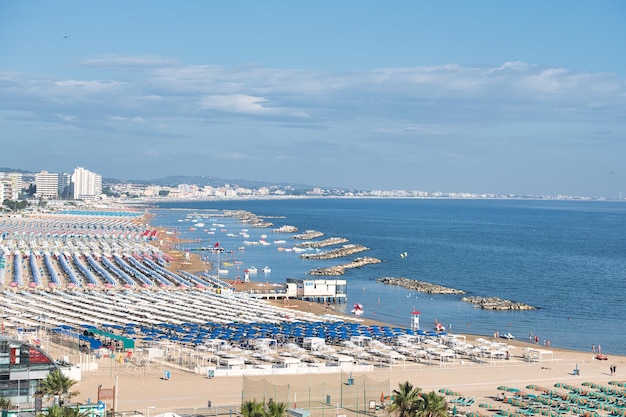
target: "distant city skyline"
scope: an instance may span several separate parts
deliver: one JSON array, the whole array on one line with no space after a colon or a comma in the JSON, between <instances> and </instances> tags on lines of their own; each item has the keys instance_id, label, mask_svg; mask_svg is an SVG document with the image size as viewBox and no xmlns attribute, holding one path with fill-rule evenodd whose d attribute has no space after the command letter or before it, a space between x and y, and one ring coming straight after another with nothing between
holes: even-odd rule
<instances>
[{"instance_id":1,"label":"distant city skyline","mask_svg":"<svg viewBox=\"0 0 626 417\"><path fill-rule=\"evenodd\" d=\"M107 178L146 180L175 175L220 177L272 183L292 183L365 190L406 190L531 195L563 195L618 198L626 189L626 169L622 169L626 146L626 60L619 54L626 39L626 2L609 0L594 4L583 1L396 2L391 5L356 1L301 3L279 1L226 3L193 1L176 4L158 1L86 3L75 0L47 3L10 0L0 3L0 133L2 137L0 163L35 171L63 172L80 165Z\"/></svg>"},{"instance_id":2,"label":"distant city skyline","mask_svg":"<svg viewBox=\"0 0 626 417\"><path fill-rule=\"evenodd\" d=\"M319 186L314 184L274 183L242 179L234 179L203 176L174 176L144 180L117 178L102 179L99 174L90 172L82 167L76 167L72 175L62 172L57 173L45 171L33 172L25 170L0 167L0 201L7 199L15 201L29 196L18 196L15 183L19 183L19 188L26 189L33 183L36 187L36 194L31 197L53 200L93 199L105 198L103 185L108 186L105 195L122 197L125 195L132 198L164 199L263 198L317 197L416 198L489 199L534 199L557 200L625 200L622 192L615 197L557 194L475 193L464 191L455 191L415 189L363 189ZM10 197L6 192L15 193Z\"/></svg>"}]
</instances>

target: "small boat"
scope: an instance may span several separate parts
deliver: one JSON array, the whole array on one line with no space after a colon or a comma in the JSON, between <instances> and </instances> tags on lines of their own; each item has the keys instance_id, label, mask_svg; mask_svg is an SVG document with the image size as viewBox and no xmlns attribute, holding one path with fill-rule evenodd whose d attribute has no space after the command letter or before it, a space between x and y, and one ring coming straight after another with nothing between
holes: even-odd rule
<instances>
[{"instance_id":1,"label":"small boat","mask_svg":"<svg viewBox=\"0 0 626 417\"><path fill-rule=\"evenodd\" d=\"M248 268L248 272L251 274L256 274L258 271L256 267L252 266L253 267Z\"/></svg>"},{"instance_id":2,"label":"small boat","mask_svg":"<svg viewBox=\"0 0 626 417\"><path fill-rule=\"evenodd\" d=\"M511 340L516 338L509 332L505 333L501 333L500 336L502 338Z\"/></svg>"},{"instance_id":3,"label":"small boat","mask_svg":"<svg viewBox=\"0 0 626 417\"><path fill-rule=\"evenodd\" d=\"M363 306L364 305L356 303L358 304L354 304L353 308L350 312L356 315L362 315L364 311L363 308Z\"/></svg>"},{"instance_id":4,"label":"small boat","mask_svg":"<svg viewBox=\"0 0 626 417\"><path fill-rule=\"evenodd\" d=\"M265 273L267 273L271 272L271 268L270 268L267 266L266 266L261 270Z\"/></svg>"},{"instance_id":5,"label":"small boat","mask_svg":"<svg viewBox=\"0 0 626 417\"><path fill-rule=\"evenodd\" d=\"M595 357L597 360L608 360L608 356L607 355L598 353Z\"/></svg>"},{"instance_id":6,"label":"small boat","mask_svg":"<svg viewBox=\"0 0 626 417\"><path fill-rule=\"evenodd\" d=\"M439 321L435 320L434 330L437 332L444 332L445 330L445 326L442 325Z\"/></svg>"}]
</instances>

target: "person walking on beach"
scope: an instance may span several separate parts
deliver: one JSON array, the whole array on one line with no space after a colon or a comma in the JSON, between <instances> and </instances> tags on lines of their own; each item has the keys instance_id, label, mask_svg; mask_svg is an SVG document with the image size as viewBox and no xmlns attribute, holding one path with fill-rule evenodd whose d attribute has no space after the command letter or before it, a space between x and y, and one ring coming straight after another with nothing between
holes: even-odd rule
<instances>
[{"instance_id":1,"label":"person walking on beach","mask_svg":"<svg viewBox=\"0 0 626 417\"><path fill-rule=\"evenodd\" d=\"M595 353L596 352L595 345L596 344L592 344L592 353Z\"/></svg>"}]
</instances>

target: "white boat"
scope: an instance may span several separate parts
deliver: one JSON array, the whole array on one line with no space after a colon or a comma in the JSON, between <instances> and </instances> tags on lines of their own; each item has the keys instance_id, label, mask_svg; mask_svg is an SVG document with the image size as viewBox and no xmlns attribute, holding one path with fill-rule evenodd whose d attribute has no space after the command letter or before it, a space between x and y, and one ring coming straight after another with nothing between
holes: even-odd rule
<instances>
[{"instance_id":1,"label":"white boat","mask_svg":"<svg viewBox=\"0 0 626 417\"><path fill-rule=\"evenodd\" d=\"M265 273L267 273L271 272L271 268L270 268L267 266L266 266L261 270Z\"/></svg>"},{"instance_id":2,"label":"white boat","mask_svg":"<svg viewBox=\"0 0 626 417\"><path fill-rule=\"evenodd\" d=\"M248 268L248 272L251 274L256 274L258 271L256 267L252 266L253 267Z\"/></svg>"},{"instance_id":3,"label":"white boat","mask_svg":"<svg viewBox=\"0 0 626 417\"><path fill-rule=\"evenodd\" d=\"M229 273L229 270L225 269L219 269L217 274L224 275Z\"/></svg>"},{"instance_id":4,"label":"white boat","mask_svg":"<svg viewBox=\"0 0 626 417\"><path fill-rule=\"evenodd\" d=\"M364 311L363 309L363 305L358 303L354 305L352 310L350 312L356 315L362 315Z\"/></svg>"},{"instance_id":5,"label":"white boat","mask_svg":"<svg viewBox=\"0 0 626 417\"><path fill-rule=\"evenodd\" d=\"M511 340L516 338L509 332L501 334L500 333L500 337L506 339L508 339Z\"/></svg>"}]
</instances>

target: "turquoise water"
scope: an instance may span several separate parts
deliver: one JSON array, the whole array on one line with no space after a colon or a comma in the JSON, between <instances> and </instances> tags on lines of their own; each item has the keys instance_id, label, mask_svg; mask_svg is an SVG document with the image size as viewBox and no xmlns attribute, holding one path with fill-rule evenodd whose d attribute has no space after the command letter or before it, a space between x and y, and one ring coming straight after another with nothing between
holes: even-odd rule
<instances>
[{"instance_id":1,"label":"turquoise water","mask_svg":"<svg viewBox=\"0 0 626 417\"><path fill-rule=\"evenodd\" d=\"M214 219L223 225L210 234L211 222L204 220L206 227L189 230L192 224L184 220L187 213L209 210L242 209L267 217L277 227L286 224L298 227L300 231L314 229L325 233L325 237L344 237L355 243L367 246L370 250L355 256L373 256L384 262L348 271L342 278L348 280L348 304L338 307L350 310L356 302L364 304L365 316L402 326L410 326L410 314L413 309L420 310L422 328L430 329L435 319L452 326L454 332L492 335L495 331L510 332L519 339L527 339L532 334L554 346L589 351L592 344L601 344L604 352L626 354L626 307L623 294L626 287L626 205L617 202L382 199L304 199L300 200L271 200L168 203L155 210L154 225L173 227L183 236L201 240L186 247L210 246L216 243L234 253L221 255L219 260L236 260L242 264L231 268L227 276L233 278L250 266L272 268L272 273L253 276L253 282L284 282L287 277L306 278L310 269L344 263L350 259L323 261L301 260L296 252L279 251L274 240L286 240L285 248L296 244L291 234L273 234L270 229L253 229L230 219ZM374 279L385 276L417 279L465 290L470 295L495 296L537 306L539 310L507 312L479 310L460 300L461 296L420 294L376 283ZM270 246L246 246L246 251L238 251L244 240L258 240L265 233ZM246 227L250 237L245 239L238 234ZM216 262L217 255L198 252ZM168 210L172 208L184 208L190 211Z\"/></svg>"}]
</instances>

